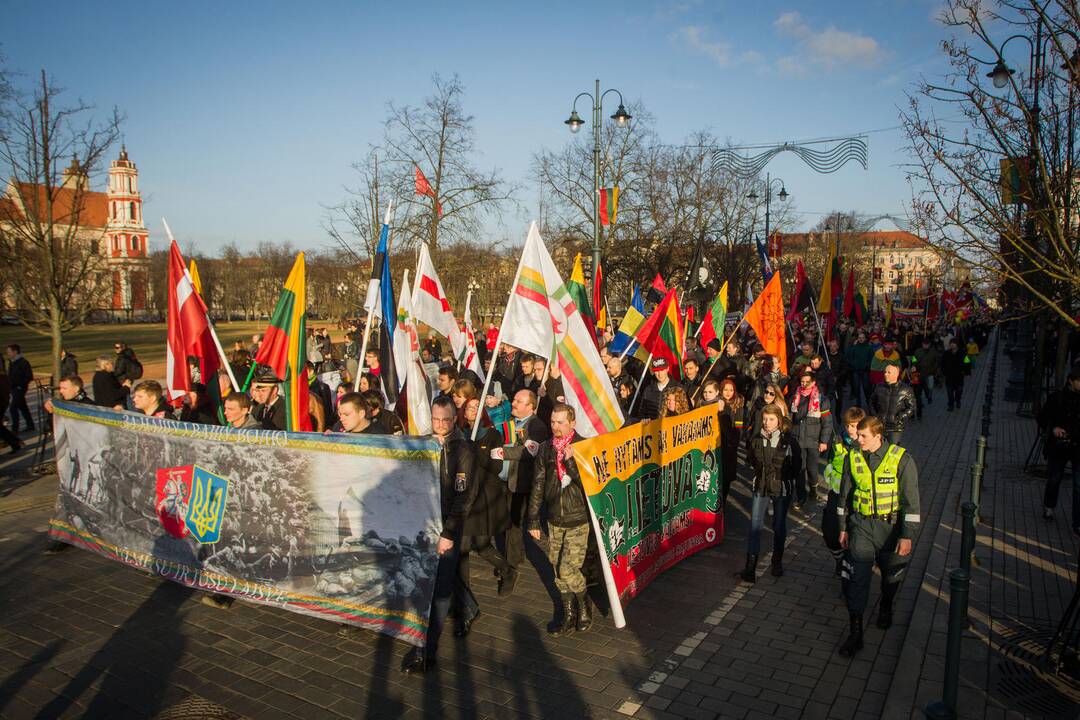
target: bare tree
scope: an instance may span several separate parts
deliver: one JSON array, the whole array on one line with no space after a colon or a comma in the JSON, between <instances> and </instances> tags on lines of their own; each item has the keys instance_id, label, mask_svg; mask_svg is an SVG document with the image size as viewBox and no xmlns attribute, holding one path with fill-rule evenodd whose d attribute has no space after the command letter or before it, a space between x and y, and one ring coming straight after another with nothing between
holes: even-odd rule
<instances>
[{"instance_id":1,"label":"bare tree","mask_svg":"<svg viewBox=\"0 0 1080 720\"><path fill-rule=\"evenodd\" d=\"M379 162L379 148L372 146L364 160L352 164L359 177L359 184L352 188L345 187L347 197L340 204L328 208L324 228L339 249L349 254L354 262L359 263L375 257L379 236L389 200L393 196L392 185L384 175L380 175Z\"/></svg>"},{"instance_id":2,"label":"bare tree","mask_svg":"<svg viewBox=\"0 0 1080 720\"><path fill-rule=\"evenodd\" d=\"M385 163L399 210L395 229L405 241L397 247L404 250L414 242L426 242L435 249L440 241L470 239L482 235L483 221L489 216L500 217L504 206L512 201L516 188L501 177L498 169L482 170L476 164L475 132L472 115L466 114L463 103L465 88L456 74L447 80L436 74L432 77L433 93L418 107L389 103L384 137ZM423 172L433 191L435 197L417 196L415 192L415 168Z\"/></svg>"},{"instance_id":3,"label":"bare tree","mask_svg":"<svg viewBox=\"0 0 1080 720\"><path fill-rule=\"evenodd\" d=\"M80 101L66 107L56 103L63 90L52 84L42 69L39 84L31 97L16 97L3 114L3 129L0 133L0 158L9 173L7 200L0 209L0 273L10 275L8 284L28 330L52 338L53 376L59 377L59 363L64 334L84 321L92 306L91 298L100 292L104 277L103 229L91 231L84 227L83 218L88 206L89 178L97 170L106 151L118 139L121 117L116 109L101 123L88 118L93 107ZM67 159L72 161L67 170L62 169Z\"/></svg>"},{"instance_id":4,"label":"bare tree","mask_svg":"<svg viewBox=\"0 0 1080 720\"><path fill-rule=\"evenodd\" d=\"M998 278L1002 288L1002 304L1010 314L1037 316L1039 357L1050 317L1057 316L1063 337L1076 323L1075 299L1080 286L1080 265L1077 260L1075 180L1072 169L1078 159L1074 139L1078 69L1070 59L1078 36L1077 0L1000 0L992 3L973 0L947 0L940 19L958 34L944 45L952 66L946 77L921 83L903 116L914 161L910 170L917 189L914 204L915 216L930 229L930 240ZM1003 62L1000 40L1013 35L1026 36L1036 48L1030 57L1042 61L1041 49L1046 47L1045 61L1033 78L1026 68L994 73L1005 86L999 91L988 87L987 71L992 64ZM939 118L963 117L960 127ZM1064 353L1059 353L1059 369L1063 369Z\"/></svg>"}]
</instances>

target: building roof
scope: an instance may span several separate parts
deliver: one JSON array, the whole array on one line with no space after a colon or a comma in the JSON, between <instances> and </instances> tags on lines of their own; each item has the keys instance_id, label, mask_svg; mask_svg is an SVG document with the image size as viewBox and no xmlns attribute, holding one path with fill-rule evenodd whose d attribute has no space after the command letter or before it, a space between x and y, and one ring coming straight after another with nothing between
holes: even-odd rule
<instances>
[{"instance_id":1,"label":"building roof","mask_svg":"<svg viewBox=\"0 0 1080 720\"><path fill-rule=\"evenodd\" d=\"M53 188L53 212L54 222L58 224L72 224L67 221L75 218L76 214L75 202L79 200L78 225L87 228L106 228L108 223L108 199L106 193L86 190L77 194L75 189L67 187ZM10 189L14 185L26 205L44 208L46 204L46 191L45 186L20 182L9 185ZM10 197L0 198L0 221L19 221L25 219L21 203Z\"/></svg>"},{"instance_id":2,"label":"building roof","mask_svg":"<svg viewBox=\"0 0 1080 720\"><path fill-rule=\"evenodd\" d=\"M931 249L925 239L907 231L878 231L856 232L840 232L842 246L855 245L866 247L876 247L880 249ZM783 250L797 250L806 247L814 242L820 243L831 242L836 236L834 230L816 233L777 233L781 238Z\"/></svg>"}]
</instances>

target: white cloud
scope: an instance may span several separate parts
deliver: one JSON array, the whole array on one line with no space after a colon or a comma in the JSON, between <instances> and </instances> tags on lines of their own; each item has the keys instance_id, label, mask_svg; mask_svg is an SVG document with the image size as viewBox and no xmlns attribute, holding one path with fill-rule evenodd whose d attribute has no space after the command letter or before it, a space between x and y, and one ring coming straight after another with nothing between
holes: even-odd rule
<instances>
[{"instance_id":1,"label":"white cloud","mask_svg":"<svg viewBox=\"0 0 1080 720\"><path fill-rule=\"evenodd\" d=\"M873 37L839 29L831 25L821 29L812 28L797 11L789 11L780 15L773 23L774 29L783 36L797 39L796 52L777 61L778 69L784 72L802 72L812 65L828 68L839 66L876 67L885 56L885 52Z\"/></svg>"},{"instance_id":2,"label":"white cloud","mask_svg":"<svg viewBox=\"0 0 1080 720\"><path fill-rule=\"evenodd\" d=\"M683 46L695 53L709 58L722 68L740 64L752 64L761 62L762 58L761 54L755 51L736 52L731 43L720 41L711 41L706 37L708 30L701 25L684 26L671 36L673 43Z\"/></svg>"}]
</instances>

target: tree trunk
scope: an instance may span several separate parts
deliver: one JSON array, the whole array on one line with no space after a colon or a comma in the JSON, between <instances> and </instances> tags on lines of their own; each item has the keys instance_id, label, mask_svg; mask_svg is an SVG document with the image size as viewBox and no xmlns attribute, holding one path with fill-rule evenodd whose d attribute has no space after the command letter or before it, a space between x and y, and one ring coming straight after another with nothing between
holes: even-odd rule
<instances>
[{"instance_id":1,"label":"tree trunk","mask_svg":"<svg viewBox=\"0 0 1080 720\"><path fill-rule=\"evenodd\" d=\"M60 355L63 348L63 335L62 328L63 314L58 302L53 297L50 302L49 315L51 342L52 350L50 371L51 375L49 384L54 387L58 384L60 377Z\"/></svg>"}]
</instances>

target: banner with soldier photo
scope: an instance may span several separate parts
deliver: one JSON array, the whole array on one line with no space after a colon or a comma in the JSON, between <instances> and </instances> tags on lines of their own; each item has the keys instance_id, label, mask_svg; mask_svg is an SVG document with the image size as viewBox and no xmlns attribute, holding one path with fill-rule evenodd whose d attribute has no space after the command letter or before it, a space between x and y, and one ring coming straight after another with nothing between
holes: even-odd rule
<instances>
[{"instance_id":1,"label":"banner with soldier photo","mask_svg":"<svg viewBox=\"0 0 1080 720\"><path fill-rule=\"evenodd\" d=\"M441 524L438 472L439 445L432 439L366 435L323 435L250 430L183 423L65 402L55 402L56 453L60 486L50 534L55 538L194 588L375 630L416 645L424 644L438 559L435 550Z\"/></svg>"},{"instance_id":2,"label":"banner with soldier photo","mask_svg":"<svg viewBox=\"0 0 1080 720\"><path fill-rule=\"evenodd\" d=\"M574 457L594 515L594 527L607 555L608 565L605 571L613 606L632 599L663 571L700 550L720 543L723 537L723 513L720 507L721 467L719 455L719 429L716 405L708 405L678 416L633 425L573 444Z\"/></svg>"}]
</instances>

